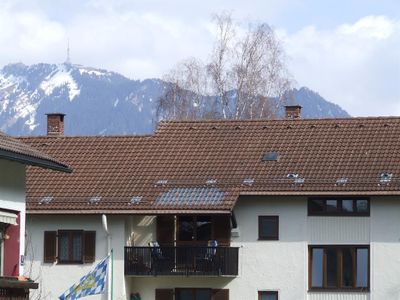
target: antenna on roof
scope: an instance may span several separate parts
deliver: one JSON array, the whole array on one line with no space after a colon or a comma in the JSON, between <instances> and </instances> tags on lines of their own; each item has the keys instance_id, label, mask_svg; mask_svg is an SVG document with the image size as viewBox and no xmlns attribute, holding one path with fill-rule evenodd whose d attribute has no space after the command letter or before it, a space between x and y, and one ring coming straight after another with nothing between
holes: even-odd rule
<instances>
[{"instance_id":1,"label":"antenna on roof","mask_svg":"<svg viewBox=\"0 0 400 300\"><path fill-rule=\"evenodd\" d=\"M70 52L69 37L67 40L67 55L66 59L65 64L71 64L70 56Z\"/></svg>"}]
</instances>

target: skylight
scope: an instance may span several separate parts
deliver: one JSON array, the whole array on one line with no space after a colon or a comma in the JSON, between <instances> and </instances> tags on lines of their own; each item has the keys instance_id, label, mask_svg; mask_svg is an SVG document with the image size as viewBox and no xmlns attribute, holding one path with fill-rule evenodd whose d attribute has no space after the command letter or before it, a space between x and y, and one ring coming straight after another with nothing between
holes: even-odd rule
<instances>
[{"instance_id":1,"label":"skylight","mask_svg":"<svg viewBox=\"0 0 400 300\"><path fill-rule=\"evenodd\" d=\"M383 184L389 184L391 182L393 175L393 174L388 172L384 172L380 174L380 183Z\"/></svg>"},{"instance_id":2,"label":"skylight","mask_svg":"<svg viewBox=\"0 0 400 300\"><path fill-rule=\"evenodd\" d=\"M265 153L262 157L262 161L278 161L279 157L279 156L278 152L269 152Z\"/></svg>"},{"instance_id":3,"label":"skylight","mask_svg":"<svg viewBox=\"0 0 400 300\"><path fill-rule=\"evenodd\" d=\"M46 196L42 198L39 202L40 205L45 204L50 204L51 201L54 200L54 197L50 196Z\"/></svg>"},{"instance_id":4,"label":"skylight","mask_svg":"<svg viewBox=\"0 0 400 300\"><path fill-rule=\"evenodd\" d=\"M95 197L92 197L89 199L89 203L92 204L97 204L101 201L102 197L98 196L94 196Z\"/></svg>"}]
</instances>

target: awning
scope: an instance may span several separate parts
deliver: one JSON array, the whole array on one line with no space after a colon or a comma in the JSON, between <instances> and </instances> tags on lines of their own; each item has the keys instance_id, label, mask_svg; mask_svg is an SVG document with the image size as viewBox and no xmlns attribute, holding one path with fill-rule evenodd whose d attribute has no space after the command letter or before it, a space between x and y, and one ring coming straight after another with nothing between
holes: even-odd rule
<instances>
[{"instance_id":1,"label":"awning","mask_svg":"<svg viewBox=\"0 0 400 300\"><path fill-rule=\"evenodd\" d=\"M17 225L17 214L3 211L0 210L0 223L4 223L8 224Z\"/></svg>"}]
</instances>

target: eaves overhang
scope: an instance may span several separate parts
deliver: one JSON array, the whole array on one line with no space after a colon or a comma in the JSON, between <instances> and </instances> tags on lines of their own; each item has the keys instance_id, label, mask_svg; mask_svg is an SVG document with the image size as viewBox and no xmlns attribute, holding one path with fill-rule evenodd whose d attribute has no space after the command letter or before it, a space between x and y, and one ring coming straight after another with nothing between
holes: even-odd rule
<instances>
[{"instance_id":1,"label":"eaves overhang","mask_svg":"<svg viewBox=\"0 0 400 300\"><path fill-rule=\"evenodd\" d=\"M72 173L73 170L69 166L49 160L43 158L39 158L27 155L5 150L4 149L0 149L0 158L1 158L12 161L19 162L26 165L36 166L39 167L67 173Z\"/></svg>"}]
</instances>

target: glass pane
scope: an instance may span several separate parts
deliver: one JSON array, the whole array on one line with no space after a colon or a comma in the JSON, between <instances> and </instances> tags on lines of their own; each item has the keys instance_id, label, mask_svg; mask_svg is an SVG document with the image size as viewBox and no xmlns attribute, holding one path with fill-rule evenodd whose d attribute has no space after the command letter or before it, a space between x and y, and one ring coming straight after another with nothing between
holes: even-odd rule
<instances>
[{"instance_id":1,"label":"glass pane","mask_svg":"<svg viewBox=\"0 0 400 300\"><path fill-rule=\"evenodd\" d=\"M356 205L358 213L359 212L368 212L368 200L364 199L360 199L362 200L356 200Z\"/></svg>"},{"instance_id":2,"label":"glass pane","mask_svg":"<svg viewBox=\"0 0 400 300\"><path fill-rule=\"evenodd\" d=\"M274 217L261 217L260 237L265 238L277 238L278 232L278 218Z\"/></svg>"},{"instance_id":3,"label":"glass pane","mask_svg":"<svg viewBox=\"0 0 400 300\"><path fill-rule=\"evenodd\" d=\"M327 212L336 212L337 210L337 200L326 200L326 208Z\"/></svg>"},{"instance_id":4,"label":"glass pane","mask_svg":"<svg viewBox=\"0 0 400 300\"><path fill-rule=\"evenodd\" d=\"M196 290L196 300L211 300L211 290L209 289L200 289Z\"/></svg>"},{"instance_id":5,"label":"glass pane","mask_svg":"<svg viewBox=\"0 0 400 300\"><path fill-rule=\"evenodd\" d=\"M342 282L343 287L352 287L353 285L353 266L352 249L348 248L343 248L342 252L343 258L343 284Z\"/></svg>"},{"instance_id":6,"label":"glass pane","mask_svg":"<svg viewBox=\"0 0 400 300\"><path fill-rule=\"evenodd\" d=\"M369 264L368 257L368 249L357 249L357 287L368 287L368 262Z\"/></svg>"},{"instance_id":7,"label":"glass pane","mask_svg":"<svg viewBox=\"0 0 400 300\"><path fill-rule=\"evenodd\" d=\"M77 261L82 261L82 234L80 233L74 233L73 236L73 256L72 260Z\"/></svg>"},{"instance_id":8,"label":"glass pane","mask_svg":"<svg viewBox=\"0 0 400 300\"><path fill-rule=\"evenodd\" d=\"M180 216L178 220L179 221L178 238L181 241L192 241L194 236L194 229L193 218L188 216Z\"/></svg>"},{"instance_id":9,"label":"glass pane","mask_svg":"<svg viewBox=\"0 0 400 300\"><path fill-rule=\"evenodd\" d=\"M342 200L342 208L343 212L354 212L353 204L353 200Z\"/></svg>"},{"instance_id":10,"label":"glass pane","mask_svg":"<svg viewBox=\"0 0 400 300\"><path fill-rule=\"evenodd\" d=\"M211 221L211 217L203 216L199 216L198 218L197 216L196 229L196 234L197 240L204 241L212 240L211 239L212 225Z\"/></svg>"},{"instance_id":11,"label":"glass pane","mask_svg":"<svg viewBox=\"0 0 400 300\"><path fill-rule=\"evenodd\" d=\"M278 300L278 294L275 292L261 292L261 300Z\"/></svg>"},{"instance_id":12,"label":"glass pane","mask_svg":"<svg viewBox=\"0 0 400 300\"><path fill-rule=\"evenodd\" d=\"M194 300L193 297L193 290L191 289L183 289L179 290L179 292L178 299L181 300Z\"/></svg>"},{"instance_id":13,"label":"glass pane","mask_svg":"<svg viewBox=\"0 0 400 300\"><path fill-rule=\"evenodd\" d=\"M68 234L59 233L59 243L60 247L59 252L59 260L62 261L68 261L69 259L69 243Z\"/></svg>"},{"instance_id":14,"label":"glass pane","mask_svg":"<svg viewBox=\"0 0 400 300\"><path fill-rule=\"evenodd\" d=\"M327 274L327 286L330 287L337 287L337 250L335 249L326 249L327 269L326 276Z\"/></svg>"},{"instance_id":15,"label":"glass pane","mask_svg":"<svg viewBox=\"0 0 400 300\"><path fill-rule=\"evenodd\" d=\"M323 287L323 258L324 250L319 248L315 248L313 249L312 250L312 287Z\"/></svg>"},{"instance_id":16,"label":"glass pane","mask_svg":"<svg viewBox=\"0 0 400 300\"><path fill-rule=\"evenodd\" d=\"M324 201L322 200L317 200L313 199L315 200L310 200L309 205L310 212L315 212L313 213L319 212L323 212L324 210Z\"/></svg>"}]
</instances>

